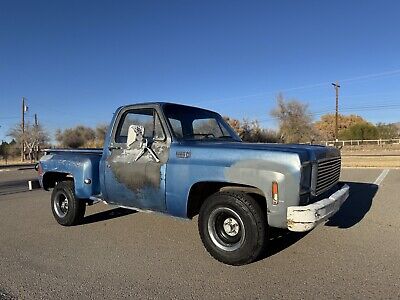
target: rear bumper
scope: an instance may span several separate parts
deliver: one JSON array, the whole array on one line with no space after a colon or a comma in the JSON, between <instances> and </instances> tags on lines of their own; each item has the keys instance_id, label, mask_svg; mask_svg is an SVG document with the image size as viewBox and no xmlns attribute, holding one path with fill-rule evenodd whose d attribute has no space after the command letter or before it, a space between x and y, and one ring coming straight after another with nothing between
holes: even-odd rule
<instances>
[{"instance_id":1,"label":"rear bumper","mask_svg":"<svg viewBox=\"0 0 400 300\"><path fill-rule=\"evenodd\" d=\"M314 228L319 224L325 221L339 210L344 201L348 198L349 194L349 186L345 184L342 188L334 193L329 197L309 205L305 206L292 206L287 208L287 224L289 231L302 232L308 231Z\"/></svg>"}]
</instances>

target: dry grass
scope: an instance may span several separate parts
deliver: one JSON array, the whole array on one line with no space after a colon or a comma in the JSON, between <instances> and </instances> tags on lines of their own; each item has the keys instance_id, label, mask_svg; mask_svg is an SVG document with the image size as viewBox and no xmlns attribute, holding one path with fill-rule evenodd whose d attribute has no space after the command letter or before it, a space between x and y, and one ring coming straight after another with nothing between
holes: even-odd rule
<instances>
[{"instance_id":1,"label":"dry grass","mask_svg":"<svg viewBox=\"0 0 400 300\"><path fill-rule=\"evenodd\" d=\"M364 144L366 145L362 145L356 146L358 145L349 146L351 145L346 145L342 148L342 152L346 152L350 153L354 152L359 153L366 153L375 152L383 154L386 153L390 153L395 152L400 153L400 144L388 144L384 145L370 144L372 145Z\"/></svg>"},{"instance_id":2,"label":"dry grass","mask_svg":"<svg viewBox=\"0 0 400 300\"><path fill-rule=\"evenodd\" d=\"M355 167L378 168L400 168L400 145L393 145L364 145L348 147L344 147L341 151L342 155L342 167Z\"/></svg>"},{"instance_id":3,"label":"dry grass","mask_svg":"<svg viewBox=\"0 0 400 300\"><path fill-rule=\"evenodd\" d=\"M400 168L400 156L348 156L342 155L342 167L350 167L357 168L355 167L376 168Z\"/></svg>"}]
</instances>

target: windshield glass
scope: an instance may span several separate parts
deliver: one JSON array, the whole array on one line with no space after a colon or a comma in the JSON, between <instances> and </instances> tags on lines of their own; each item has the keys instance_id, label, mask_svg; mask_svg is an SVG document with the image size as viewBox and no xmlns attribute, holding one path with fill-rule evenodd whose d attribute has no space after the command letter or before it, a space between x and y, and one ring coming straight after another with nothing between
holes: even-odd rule
<instances>
[{"instance_id":1,"label":"windshield glass","mask_svg":"<svg viewBox=\"0 0 400 300\"><path fill-rule=\"evenodd\" d=\"M167 119L171 126L175 137L180 140L225 140L240 141L240 139L223 119L219 114L206 110L198 108L172 104L168 104L164 106L164 112Z\"/></svg>"}]
</instances>

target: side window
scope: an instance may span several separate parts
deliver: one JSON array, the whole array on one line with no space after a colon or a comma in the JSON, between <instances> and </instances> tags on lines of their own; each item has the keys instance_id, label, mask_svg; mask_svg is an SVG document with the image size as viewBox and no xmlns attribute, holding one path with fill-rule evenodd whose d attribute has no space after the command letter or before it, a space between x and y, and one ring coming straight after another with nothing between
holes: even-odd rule
<instances>
[{"instance_id":1,"label":"side window","mask_svg":"<svg viewBox=\"0 0 400 300\"><path fill-rule=\"evenodd\" d=\"M127 141L128 130L130 125L139 125L144 127L145 131L145 137L150 139L154 139L163 140L165 137L158 114L156 113L154 109L148 108L143 109L139 109L126 112L122 117L119 122L115 136L115 143L126 143Z\"/></svg>"},{"instance_id":2,"label":"side window","mask_svg":"<svg viewBox=\"0 0 400 300\"><path fill-rule=\"evenodd\" d=\"M169 117L169 121L174 132L177 138L181 138L183 137L183 133L181 121L176 119L170 118Z\"/></svg>"},{"instance_id":3,"label":"side window","mask_svg":"<svg viewBox=\"0 0 400 300\"><path fill-rule=\"evenodd\" d=\"M164 132L161 123L160 119L157 113L154 111L155 118L154 122L155 121L154 125L155 127L154 135L154 139L159 140L164 140L165 138Z\"/></svg>"},{"instance_id":4,"label":"side window","mask_svg":"<svg viewBox=\"0 0 400 300\"><path fill-rule=\"evenodd\" d=\"M210 134L214 136L215 137L219 137L224 135L220 126L216 119L212 118L208 119L195 119L192 124L193 128L193 134Z\"/></svg>"}]
</instances>

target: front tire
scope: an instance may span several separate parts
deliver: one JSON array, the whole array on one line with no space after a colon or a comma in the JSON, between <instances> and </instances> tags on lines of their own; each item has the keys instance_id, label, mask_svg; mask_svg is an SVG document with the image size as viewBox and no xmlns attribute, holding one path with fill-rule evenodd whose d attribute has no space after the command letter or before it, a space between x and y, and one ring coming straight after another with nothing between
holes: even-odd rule
<instances>
[{"instance_id":1,"label":"front tire","mask_svg":"<svg viewBox=\"0 0 400 300\"><path fill-rule=\"evenodd\" d=\"M267 226L266 217L259 204L250 196L241 192L218 192L206 199L200 210L198 222L199 232L203 243L208 252L216 259L221 262L232 265L241 265L250 263L257 259L262 252L267 242Z\"/></svg>"},{"instance_id":2,"label":"front tire","mask_svg":"<svg viewBox=\"0 0 400 300\"><path fill-rule=\"evenodd\" d=\"M86 208L86 204L84 200L76 199L74 191L74 185L73 181L63 181L58 183L54 188L51 197L51 206L54 217L58 223L64 226L70 226L78 224L82 222L85 212Z\"/></svg>"}]
</instances>

